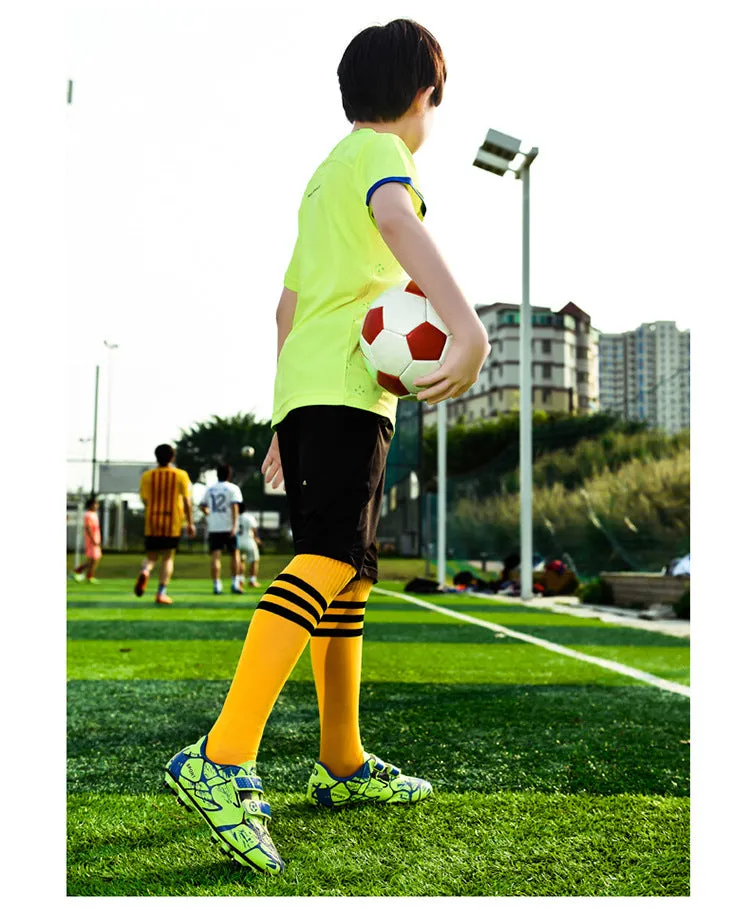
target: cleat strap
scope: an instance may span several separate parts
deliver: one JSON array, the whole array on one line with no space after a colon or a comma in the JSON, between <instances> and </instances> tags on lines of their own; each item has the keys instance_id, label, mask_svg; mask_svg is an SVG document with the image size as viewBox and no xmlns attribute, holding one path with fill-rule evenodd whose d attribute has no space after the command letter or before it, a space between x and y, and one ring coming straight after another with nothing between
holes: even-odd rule
<instances>
[{"instance_id":1,"label":"cleat strap","mask_svg":"<svg viewBox=\"0 0 750 910\"><path fill-rule=\"evenodd\" d=\"M233 778L238 790L250 790L261 793L263 792L262 783L261 779L256 776L239 775Z\"/></svg>"},{"instance_id":2,"label":"cleat strap","mask_svg":"<svg viewBox=\"0 0 750 910\"><path fill-rule=\"evenodd\" d=\"M242 800L242 807L246 814L257 817L263 817L270 820L271 818L271 809L269 804L265 801L246 798Z\"/></svg>"}]
</instances>

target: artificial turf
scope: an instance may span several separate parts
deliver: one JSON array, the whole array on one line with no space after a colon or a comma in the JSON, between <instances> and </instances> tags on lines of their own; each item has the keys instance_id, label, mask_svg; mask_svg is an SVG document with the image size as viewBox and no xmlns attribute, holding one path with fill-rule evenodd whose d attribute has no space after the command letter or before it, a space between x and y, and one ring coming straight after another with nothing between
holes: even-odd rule
<instances>
[{"instance_id":1,"label":"artificial turf","mask_svg":"<svg viewBox=\"0 0 750 910\"><path fill-rule=\"evenodd\" d=\"M689 893L689 700L627 677L378 593L367 608L361 717L364 747L433 782L434 798L412 809L370 808L332 814L315 810L304 803L304 787L317 751L318 719L309 656L303 655L268 722L258 766L274 811L272 834L288 866L282 877L256 877L222 857L209 840L207 828L161 791L162 767L171 754L209 730L226 694L258 592L239 598L212 598L205 583L189 579L173 584L174 607L160 608L130 595L131 580L112 580L98 587L70 586L68 626L69 895L560 895L685 895ZM690 669L687 640L524 607L452 595L423 599L500 625L687 684Z\"/></svg>"}]
</instances>

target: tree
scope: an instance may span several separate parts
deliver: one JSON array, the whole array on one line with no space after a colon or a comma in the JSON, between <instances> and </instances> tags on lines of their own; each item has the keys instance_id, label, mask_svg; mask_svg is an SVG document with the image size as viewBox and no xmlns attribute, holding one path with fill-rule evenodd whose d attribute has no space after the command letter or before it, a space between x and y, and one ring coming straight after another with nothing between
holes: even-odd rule
<instances>
[{"instance_id":1,"label":"tree","mask_svg":"<svg viewBox=\"0 0 750 910\"><path fill-rule=\"evenodd\" d=\"M193 483L198 482L205 471L214 470L221 464L230 464L233 470L233 480L241 487L245 501L254 509L267 507L260 471L260 467L270 444L273 434L269 421L258 421L252 413L240 413L226 418L214 415L208 421L196 423L187 430L182 429L180 438L174 441L177 451L176 461L179 467L187 471ZM255 448L255 455L249 458L242 455L242 451L247 445ZM278 510L280 501L276 498L271 508Z\"/></svg>"}]
</instances>

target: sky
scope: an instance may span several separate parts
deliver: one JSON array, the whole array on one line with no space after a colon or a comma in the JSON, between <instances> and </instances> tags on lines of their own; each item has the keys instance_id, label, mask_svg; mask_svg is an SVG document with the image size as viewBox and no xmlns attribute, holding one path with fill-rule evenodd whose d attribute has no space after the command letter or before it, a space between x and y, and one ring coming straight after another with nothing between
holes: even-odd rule
<instances>
[{"instance_id":1,"label":"sky","mask_svg":"<svg viewBox=\"0 0 750 910\"><path fill-rule=\"evenodd\" d=\"M447 56L448 80L431 136L415 158L428 211L426 224L472 304L521 300L521 185L509 175L502 179L471 166L488 128L500 130L540 149L531 171L531 303L557 309L574 300L603 332L621 332L648 321L675 320L680 328L695 328L705 301L705 281L696 281L696 270L711 251L696 241L694 206L709 199L708 181L692 156L702 131L719 124L723 101L705 77L716 70L719 35L729 13L712 6L712 30L699 4L558 2L473 5L467 15L458 4L372 2L367 5L335 2L256 4L175 3L79 4L67 14L68 77L74 80L73 103L67 106L66 213L69 342L67 346L67 458L90 458L96 364L100 365L98 457L151 462L154 446L210 415L251 411L264 420L271 414L275 356L275 309L295 237L297 207L307 179L349 128L341 107L335 68L349 40L364 27L407 15L432 30ZM695 121L696 105L712 110L708 120ZM78 483L85 468L67 472Z\"/></svg>"}]
</instances>

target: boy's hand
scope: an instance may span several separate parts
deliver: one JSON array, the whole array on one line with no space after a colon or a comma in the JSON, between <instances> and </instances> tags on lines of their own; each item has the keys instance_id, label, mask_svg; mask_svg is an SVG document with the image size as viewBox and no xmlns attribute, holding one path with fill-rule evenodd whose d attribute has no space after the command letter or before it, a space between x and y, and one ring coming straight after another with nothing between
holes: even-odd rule
<instances>
[{"instance_id":1,"label":"boy's hand","mask_svg":"<svg viewBox=\"0 0 750 910\"><path fill-rule=\"evenodd\" d=\"M432 405L444 400L458 397L468 390L476 381L482 366L490 351L490 346L485 332L484 337L465 341L454 337L443 365L432 373L416 379L413 384L427 387L418 393L417 398Z\"/></svg>"},{"instance_id":2,"label":"boy's hand","mask_svg":"<svg viewBox=\"0 0 750 910\"><path fill-rule=\"evenodd\" d=\"M187 534L189 539L194 539L196 535L196 529L194 524L190 523L187 527Z\"/></svg>"},{"instance_id":3,"label":"boy's hand","mask_svg":"<svg viewBox=\"0 0 750 910\"><path fill-rule=\"evenodd\" d=\"M261 466L261 470L264 475L266 483L270 484L272 489L276 489L284 483L283 473L279 451L277 434L274 433L268 452Z\"/></svg>"}]
</instances>

